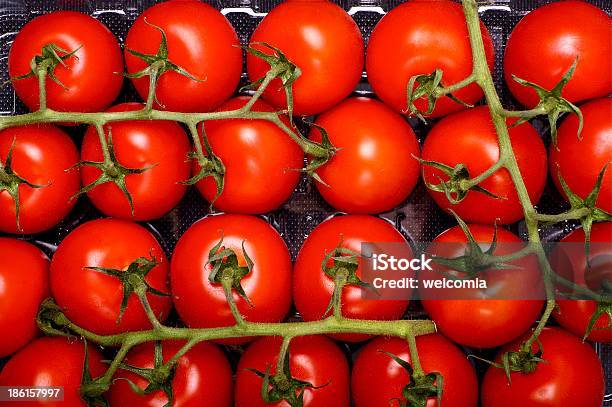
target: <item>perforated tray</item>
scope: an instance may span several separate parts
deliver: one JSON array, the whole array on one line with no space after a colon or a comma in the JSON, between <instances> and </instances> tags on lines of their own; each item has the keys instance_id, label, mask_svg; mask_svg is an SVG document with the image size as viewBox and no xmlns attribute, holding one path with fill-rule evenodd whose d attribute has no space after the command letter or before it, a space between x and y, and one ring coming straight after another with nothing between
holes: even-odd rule
<instances>
[{"instance_id":1,"label":"perforated tray","mask_svg":"<svg viewBox=\"0 0 612 407\"><path fill-rule=\"evenodd\" d=\"M7 56L15 35L24 24L38 15L61 9L78 10L89 14L101 21L123 42L130 26L141 12L159 1L147 0L118 1L114 0L30 0L24 1L0 0L0 82L8 79ZM294 259L306 236L314 227L335 212L321 198L310 180L303 178L290 200L280 209L264 216L284 237ZM496 51L494 75L497 88L504 103L509 108L516 107L502 79L502 58L506 40L515 24L529 11L551 1L533 0L494 0L480 7L480 14L492 37ZM429 241L455 223L450 217L439 210L427 194L421 183L404 204L395 210L380 216L391 220L408 239L421 242ZM163 218L147 224L158 236L167 253L171 253L178 239L190 225L208 213L208 205L192 187L177 208ZM220 10L230 21L236 30L242 44L247 44L251 34L266 13L282 1L278 0L221 0L207 2ZM59 243L71 230L84 221L103 216L82 197L71 213L58 227L49 232L25 238L33 241L51 255ZM375 25L385 13L401 2L396 0L335 0L357 21L366 42ZM7 87L0 91L0 114L24 113L28 110L15 96L11 88ZM558 212L565 204L550 182L538 206L543 211ZM605 367L608 393L612 393L612 345L595 345ZM543 231L545 240L555 240L575 227L575 223L567 222ZM127 79L118 102L140 100ZM409 120L421 143L429 128L416 120ZM412 304L406 315L410 318L427 318L418 304ZM592 0L588 1L611 14L612 4L609 0ZM374 96L364 77L355 94ZM68 128L78 145L84 131L84 127ZM542 135L547 135L548 125L537 118L533 123ZM524 222L509 227L516 233L526 239ZM240 348L228 349L228 354L234 363L240 355ZM345 349L350 357L360 345L347 345ZM604 406L612 406L612 394L607 394ZM496 351L480 352L481 356L492 357ZM479 374L483 374L483 365L477 365ZM300 319L295 312L290 319ZM246 74L241 81L246 83Z\"/></svg>"}]
</instances>

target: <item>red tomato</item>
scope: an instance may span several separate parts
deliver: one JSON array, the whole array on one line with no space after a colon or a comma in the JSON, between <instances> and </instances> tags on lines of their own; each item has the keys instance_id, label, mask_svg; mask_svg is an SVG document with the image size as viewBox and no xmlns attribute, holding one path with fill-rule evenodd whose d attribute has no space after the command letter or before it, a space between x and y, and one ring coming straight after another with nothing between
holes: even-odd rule
<instances>
[{"instance_id":1,"label":"red tomato","mask_svg":"<svg viewBox=\"0 0 612 407\"><path fill-rule=\"evenodd\" d=\"M313 115L328 109L347 97L355 88L361 77L363 67L364 53L363 41L359 28L353 20L341 7L327 0L293 0L282 3L274 8L261 22L250 39L251 43L264 42L281 50L289 60L301 70L301 75L292 85L294 100L293 111L294 115ZM246 57L249 79L253 81L264 77L270 68L269 64L259 57L250 54ZM286 108L287 104L281 82L277 79L270 84L264 94L264 98L279 109ZM255 44L254 48L267 54L272 54L271 49Z\"/></svg>"},{"instance_id":2,"label":"red tomato","mask_svg":"<svg viewBox=\"0 0 612 407\"><path fill-rule=\"evenodd\" d=\"M173 392L173 407L232 407L232 372L230 364L221 350L214 345L202 342L192 348L184 355L179 358L174 375L171 380ZM164 391L157 391L144 396L139 395L132 390L126 379L130 380L143 391L150 383L140 376L128 371L119 369L115 375L117 379L108 394L108 400L111 406L118 407L129 405L143 407L160 407L166 405L168 398ZM123 362L138 368L150 369L154 368L155 343L149 342L132 349ZM169 341L163 343L162 351L164 364L184 346L183 342Z\"/></svg>"},{"instance_id":3,"label":"red tomato","mask_svg":"<svg viewBox=\"0 0 612 407\"><path fill-rule=\"evenodd\" d=\"M156 89L157 100L163 109L174 111L193 112L205 112L213 110L231 96L239 82L242 68L242 56L237 35L230 23L221 13L208 4L198 1L169 1L151 7L143 12L134 23L128 32L125 43L125 56L128 74L136 73L148 67L145 62L127 51L131 50L146 54L156 55L161 41L161 33L152 24L163 29L167 37L168 59L200 81L181 75L174 71L168 71L159 77ZM149 76L131 80L141 97L146 100L149 90Z\"/></svg>"},{"instance_id":4,"label":"red tomato","mask_svg":"<svg viewBox=\"0 0 612 407\"><path fill-rule=\"evenodd\" d=\"M6 334L0 336L0 357L8 356L22 347L35 337L37 333L36 318L41 301L48 296L49 290L48 286L49 260L39 249L32 245L20 240L8 238L0 238L0 295L0 330Z\"/></svg>"},{"instance_id":5,"label":"red tomato","mask_svg":"<svg viewBox=\"0 0 612 407\"><path fill-rule=\"evenodd\" d=\"M169 121L127 121L113 123L106 126L105 133L111 132L114 149L117 159L122 166L132 169L138 169L155 166L140 174L131 174L126 177L127 188L132 197L134 206L134 220L149 220L161 217L177 205L186 191L186 186L179 183L188 180L190 173L190 166L186 159L191 147L186 134L178 123ZM132 214L128 199L115 183L110 182L98 186L86 193L96 207L109 216L127 219L132 219ZM104 161L97 130L91 126L85 135L81 149L81 159L91 161ZM87 185L96 180L101 175L101 171L91 166L84 166L82 172L83 185ZM143 108L139 103L125 103L115 106L107 111L112 112L133 111Z\"/></svg>"},{"instance_id":6,"label":"red tomato","mask_svg":"<svg viewBox=\"0 0 612 407\"><path fill-rule=\"evenodd\" d=\"M405 201L418 182L420 166L416 159L420 154L418 141L410 126L403 118L381 103L373 99L359 97L346 100L317 118L316 123L327 131L332 144L340 149L327 164L319 168L316 172L327 185L316 182L317 188L325 200L336 209L349 213L370 214L388 211ZM317 142L321 142L321 132L314 127L309 137Z\"/></svg>"},{"instance_id":7,"label":"red tomato","mask_svg":"<svg viewBox=\"0 0 612 407\"><path fill-rule=\"evenodd\" d=\"M399 364L381 351L390 353L409 363L411 360L407 341L397 338L390 338L378 337L362 348L354 362L351 381L352 395L356 407L371 407L392 406L400 400L406 402L401 392L409 382L408 372ZM478 400L478 383L474 369L461 350L441 335L437 334L416 337L416 343L422 368L426 374L433 373L440 373L443 379L441 407L476 407ZM427 407L438 406L436 398L430 398L427 403Z\"/></svg>"},{"instance_id":8,"label":"red tomato","mask_svg":"<svg viewBox=\"0 0 612 407\"><path fill-rule=\"evenodd\" d=\"M53 73L56 77L67 89L47 77L46 85L47 107L59 111L95 112L106 109L117 97L122 86L123 61L120 48L116 38L103 24L88 15L73 11L57 11L36 17L23 27L17 34L9 52L9 74L11 78L31 73L30 63L35 56L42 55L42 48L46 45L54 45L68 52L78 50L74 55L63 60L65 66L58 64ZM20 99L33 111L39 109L39 89L37 77L33 76L28 78L14 81L13 86ZM59 56L63 56L67 53L58 52Z\"/></svg>"},{"instance_id":9,"label":"red tomato","mask_svg":"<svg viewBox=\"0 0 612 407\"><path fill-rule=\"evenodd\" d=\"M474 178L492 166L499 159L499 143L487 107L482 106L452 115L438 122L429 133L423 145L422 156L424 160L435 161L454 167L459 164L466 165L470 177ZM427 189L438 205L444 210L453 209L465 222L511 224L523 218L523 210L510 176L506 169L497 171L487 179L479 184L483 188L503 199L495 199L475 190L469 191L464 200L454 205L450 203L444 193ZM527 122L509 130L513 150L530 198L533 203L537 203L543 191L546 181L546 151L543 143L535 129ZM423 169L423 177L426 182L437 185L441 179L448 180L448 176L438 169L425 165Z\"/></svg>"},{"instance_id":10,"label":"red tomato","mask_svg":"<svg viewBox=\"0 0 612 407\"><path fill-rule=\"evenodd\" d=\"M71 321L83 328L101 335L107 335L150 328L150 323L136 295L131 294L121 321L117 324L122 298L122 285L119 279L87 267L100 267L125 271L129 265L139 258L155 259L158 263L147 275L145 280L152 287L164 293L169 293L167 282L168 262L160 245L150 232L138 224L114 219L99 219L82 224L73 231L62 241L52 259L51 266L51 291L57 303ZM171 307L170 298L149 293L147 297L156 316L162 321L167 317Z\"/></svg>"},{"instance_id":11,"label":"red tomato","mask_svg":"<svg viewBox=\"0 0 612 407\"><path fill-rule=\"evenodd\" d=\"M12 357L0 372L0 386L19 387L32 387L36 386L47 387L63 387L63 401L34 401L20 402L19 406L30 407L41 406L74 407L84 407L88 405L81 398L79 391L85 359L84 342L70 340L64 337L43 337L35 340ZM89 370L92 377L100 377L106 369L106 365L102 362L103 356L97 349L90 345L88 346Z\"/></svg>"},{"instance_id":12,"label":"red tomato","mask_svg":"<svg viewBox=\"0 0 612 407\"><path fill-rule=\"evenodd\" d=\"M602 406L604 394L604 373L597 355L589 344L582 343L579 339L558 328L545 328L539 338L542 345L544 362L538 364L535 372L527 374L512 371L510 385L503 369L490 366L484 378L481 396L483 407L517 407L566 406L597 407ZM517 351L528 335L506 346L499 351L497 362L502 353L512 350ZM538 352L537 344L533 344L533 351Z\"/></svg>"},{"instance_id":13,"label":"red tomato","mask_svg":"<svg viewBox=\"0 0 612 407\"><path fill-rule=\"evenodd\" d=\"M225 182L223 192L214 203L219 210L232 213L255 214L269 212L277 208L287 201L293 192L300 178L300 170L304 165L302 149L292 139L277 126L269 121L261 120L233 119L229 120L209 121L205 123L206 134L213 151L221 160L225 166ZM197 183L198 190L210 202L217 196L217 184L211 176ZM232 99L221 106L220 110L232 110L241 108L251 98L242 96ZM253 106L252 111L275 111L272 107L259 99ZM199 173L201 167L195 162L193 168L195 174Z\"/></svg>"},{"instance_id":14,"label":"red tomato","mask_svg":"<svg viewBox=\"0 0 612 407\"><path fill-rule=\"evenodd\" d=\"M586 104L580 107L584 120L584 127L581 135L582 139L578 139L577 132L579 120L576 115L569 115L558 129L557 149L551 144L550 151L550 171L558 190L565 196L558 177L559 172L572 191L583 199L587 197L594 187L598 177L604 166L612 161L612 99L604 98ZM596 206L604 211L612 212L612 169L608 169L604 177L597 201Z\"/></svg>"},{"instance_id":15,"label":"red tomato","mask_svg":"<svg viewBox=\"0 0 612 407\"><path fill-rule=\"evenodd\" d=\"M236 255L239 266L247 266L242 246L254 264L252 270L241 279L241 285L252 306L233 289L233 298L240 312L248 322L279 322L285 317L291 305L291 260L286 244L276 230L266 222L257 217L242 215L218 215L206 217L194 224L180 239L173 254L171 269L171 283L175 306L181 318L189 327L196 328L230 326L236 324L227 301L221 283L211 283L208 279L213 267L209 262L209 252L223 239L222 247L232 250ZM244 337L222 342L235 344L247 342Z\"/></svg>"},{"instance_id":16,"label":"red tomato","mask_svg":"<svg viewBox=\"0 0 612 407\"><path fill-rule=\"evenodd\" d=\"M490 269L479 272L477 277L487 281L487 289L454 289L453 299L443 300L433 298L436 293L420 287L423 299L422 304L426 311L436 323L440 332L455 342L467 346L479 348L495 347L509 342L528 330L540 314L544 301L535 299L541 296L541 278L537 261L533 256L512 262L521 269L502 270ZM468 240L459 226L455 226L436 237L428 250L438 257L453 258L464 255ZM493 254L500 255L513 253L523 247L520 238L503 228L497 228L497 246ZM494 226L472 224L469 228L476 242L487 246L492 242L494 234ZM465 277L465 274L432 263L435 271L421 272L421 278L436 279L445 276L437 272L447 273L459 277Z\"/></svg>"},{"instance_id":17,"label":"red tomato","mask_svg":"<svg viewBox=\"0 0 612 407\"><path fill-rule=\"evenodd\" d=\"M372 216L347 215L333 217L323 222L313 230L304 243L297 257L293 278L293 292L296 308L305 321L319 320L323 318L335 288L333 279L324 273L321 267L324 258L338 246L360 253L362 242L392 242L408 244L404 238L389 222ZM380 320L392 320L401 318L409 304L409 300L391 300L369 299L363 297L363 290L368 289L353 285L346 285L342 292L342 314L348 318ZM349 341L357 341L366 339L367 335L351 334L349 335L334 335L334 337ZM361 278L361 266L354 273Z\"/></svg>"},{"instance_id":18,"label":"red tomato","mask_svg":"<svg viewBox=\"0 0 612 407\"><path fill-rule=\"evenodd\" d=\"M295 379L308 382L316 388L304 389L304 407L349 407L349 367L345 356L341 349L332 341L322 336L295 337L290 343L289 352L290 373ZM270 404L265 403L261 397L261 390L263 379L246 369L255 369L264 373L269 367L271 376L276 373L276 365L282 340L278 337L265 337L255 342L249 346L240 359L237 369L237 375L235 391L235 407L290 407L286 401Z\"/></svg>"},{"instance_id":19,"label":"red tomato","mask_svg":"<svg viewBox=\"0 0 612 407\"><path fill-rule=\"evenodd\" d=\"M11 233L19 233L30 234L45 231L57 225L70 211L76 202L72 197L79 192L80 178L78 169L67 171L79 161L77 149L70 137L59 128L49 125L29 125L31 126L15 127L0 131L0 159L4 165L11 147L15 142L12 154L12 170L20 177L33 184L43 187L33 188L22 183L19 188L20 211L19 218L21 229L18 228L16 220L16 208L14 200L6 190L0 191L0 231Z\"/></svg>"},{"instance_id":20,"label":"red tomato","mask_svg":"<svg viewBox=\"0 0 612 407\"><path fill-rule=\"evenodd\" d=\"M612 92L612 61L609 57L612 52L612 25L608 16L605 12L592 5L582 1L560 1L542 6L526 15L514 28L507 42L504 58L504 75L511 92L524 106L533 107L540 101L534 89L520 85L511 78L512 73L520 78L537 84L546 89L553 89L578 57L576 69L571 80L563 89L562 96L572 102L605 96Z\"/></svg>"},{"instance_id":21,"label":"red tomato","mask_svg":"<svg viewBox=\"0 0 612 407\"><path fill-rule=\"evenodd\" d=\"M465 18L461 6L451 1L419 2L410 1L397 6L384 16L374 29L369 41L366 58L366 68L368 80L376 94L387 104L399 112L407 112L407 86L411 77L423 74L430 74L437 69L443 70L442 85L447 86L458 82L469 76L472 71L472 55ZM477 84L472 84L454 93L456 97L466 103L473 104L484 96ZM446 97L439 98L431 117L439 117L465 108ZM494 50L491 38L485 26L481 23L487 61L490 69L493 65ZM422 112L427 110L426 100L420 99L415 104Z\"/></svg>"},{"instance_id":22,"label":"red tomato","mask_svg":"<svg viewBox=\"0 0 612 407\"><path fill-rule=\"evenodd\" d=\"M587 268L584 244L585 236L583 229L577 229L563 238L551 256L551 263L554 270L577 284L599 291L589 283L589 276L596 274L601 266L605 268L604 272L609 273L612 254L609 246L612 241L612 221L593 224L590 237L591 244L590 249L591 269ZM584 336L590 321L597 308L596 302L588 300L557 300L557 308L553 314L558 323L572 333L580 337ZM612 342L612 329L608 327L612 322L605 312L597 320L592 331L587 339L597 342Z\"/></svg>"}]
</instances>

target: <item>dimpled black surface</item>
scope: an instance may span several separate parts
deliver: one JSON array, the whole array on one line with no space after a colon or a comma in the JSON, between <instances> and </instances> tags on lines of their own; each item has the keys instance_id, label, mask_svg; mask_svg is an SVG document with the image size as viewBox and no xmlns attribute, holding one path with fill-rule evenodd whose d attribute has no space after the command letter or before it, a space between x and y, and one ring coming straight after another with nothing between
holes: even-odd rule
<instances>
[{"instance_id":1,"label":"dimpled black surface","mask_svg":"<svg viewBox=\"0 0 612 407\"><path fill-rule=\"evenodd\" d=\"M145 8L160 2L151 0L133 1L60 1L5 1L0 1L0 78L2 82L8 79L7 56L14 36L25 23L38 15L61 9L78 10L89 14L103 22L122 42L133 21ZM279 210L265 215L266 219L276 227L286 241L294 259L304 239L313 228L335 212L319 196L311 180L304 178L289 201ZM427 242L455 223L450 217L439 210L427 194L421 183L406 202L394 211L381 215L393 222L404 235L413 241ZM537 6L551 2L538 0L493 0L481 7L481 17L491 34L496 48L494 76L499 93L506 107L516 107L502 79L502 57L507 37L520 18ZM191 224L208 213L208 205L192 187L178 207L161 219L147 224L158 236L169 255L177 240ZM233 0L229 1L207 1L226 15L238 33L241 43L247 44L249 37L265 13L282 1L276 0ZM367 41L372 30L383 14L402 2L393 0L343 0L335 2L351 13ZM103 216L82 197L74 210L59 226L47 233L28 237L51 254L65 235L82 222ZM0 113L5 114L23 113L27 111L9 86L0 91ZM541 211L554 213L561 211L567 206L550 183L538 206ZM612 346L596 346L606 368L607 389L612 389ZM575 223L567 222L542 231L545 240L555 240L575 227ZM126 81L118 102L139 100L132 86ZM409 119L421 143L430 127ZM426 318L419 304L412 304L405 317ZM548 143L548 125L538 119L533 123ZM605 0L589 1L610 13L612 9L612 2ZM84 131L83 127L69 129L78 145ZM525 238L525 225L521 222L509 228ZM364 79L359 87L359 93L371 95L370 87ZM229 349L228 353L234 361L240 353L240 349ZM346 346L346 351L353 355L358 346ZM612 405L612 395L607 395L605 405ZM490 357L495 353L490 351L482 355ZM290 319L298 319L300 315L294 314ZM479 374L484 368L479 364Z\"/></svg>"}]
</instances>

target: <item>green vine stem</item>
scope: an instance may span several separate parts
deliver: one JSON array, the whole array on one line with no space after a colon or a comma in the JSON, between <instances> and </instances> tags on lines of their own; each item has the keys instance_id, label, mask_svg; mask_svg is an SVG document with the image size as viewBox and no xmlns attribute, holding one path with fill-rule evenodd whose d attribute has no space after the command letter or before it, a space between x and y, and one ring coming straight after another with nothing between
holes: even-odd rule
<instances>
[{"instance_id":1,"label":"green vine stem","mask_svg":"<svg viewBox=\"0 0 612 407\"><path fill-rule=\"evenodd\" d=\"M463 0L463 7L468 28L473 60L473 73L476 78L476 82L483 90L493 123L497 133L500 150L500 160L510 175L524 211L529 240L533 245L542 270L547 299L544 313L532 335L523 346L523 350L530 350L532 345L546 324L555 306L554 291L552 280L552 271L544 250L541 243L537 213L530 199L519 169L511 144L505 115L506 111L503 106L496 91L492 76L486 62L484 45L481 34L477 0Z\"/></svg>"},{"instance_id":2,"label":"green vine stem","mask_svg":"<svg viewBox=\"0 0 612 407\"><path fill-rule=\"evenodd\" d=\"M57 334L58 329L68 330L90 341L105 347L117 347L129 342L132 346L147 342L169 340L184 340L198 342L231 338L258 336L272 336L293 337L311 335L356 333L364 334L403 337L423 335L436 332L435 324L428 320L404 320L396 321L364 320L345 318L336 318L332 316L316 321L304 322L258 323L246 321L243 324L225 327L196 329L192 328L179 328L163 326L149 330L129 332L106 336L95 334L80 327L73 323L60 311L56 310L54 314L50 319L53 324L55 330L50 330L48 325L42 324L39 317L39 325L44 332ZM42 308L48 307L51 303L47 302Z\"/></svg>"}]
</instances>

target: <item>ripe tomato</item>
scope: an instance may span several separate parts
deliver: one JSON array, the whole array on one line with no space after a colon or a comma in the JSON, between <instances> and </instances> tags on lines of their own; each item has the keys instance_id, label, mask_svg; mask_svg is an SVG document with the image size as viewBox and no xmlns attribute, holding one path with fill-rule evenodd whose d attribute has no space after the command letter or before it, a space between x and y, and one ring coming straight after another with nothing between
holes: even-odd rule
<instances>
[{"instance_id":1,"label":"ripe tomato","mask_svg":"<svg viewBox=\"0 0 612 407\"><path fill-rule=\"evenodd\" d=\"M563 89L562 96L572 102L608 95L612 90L612 60L608 57L612 52L612 28L608 14L592 5L582 1L562 1L544 5L526 15L514 28L507 42L504 58L504 75L511 92L524 106L533 107L538 103L539 99L534 89L520 85L511 78L512 73L520 78L537 84L546 89L552 89L561 79L577 58L577 67L570 82Z\"/></svg>"},{"instance_id":2,"label":"ripe tomato","mask_svg":"<svg viewBox=\"0 0 612 407\"><path fill-rule=\"evenodd\" d=\"M185 133L178 123L169 121L127 121L114 123L105 127L105 132L111 132L116 158L122 166L132 169L151 168L141 174L131 174L126 177L127 188L132 197L134 206L134 220L149 220L161 217L177 205L186 191L186 186L179 183L188 180L190 173L190 167L187 158L191 145ZM128 199L115 183L110 182L100 185L89 191L87 195L97 208L107 215L119 218L132 219L132 214ZM94 127L90 127L85 135L81 149L81 159L99 162L104 160L97 131ZM91 166L85 166L82 170L83 185L87 185L99 178L101 171ZM143 108L139 103L125 103L110 108L109 112L133 111Z\"/></svg>"},{"instance_id":3,"label":"ripe tomato","mask_svg":"<svg viewBox=\"0 0 612 407\"><path fill-rule=\"evenodd\" d=\"M189 112L204 112L213 110L231 96L239 82L242 68L242 56L237 35L230 23L221 13L208 4L198 1L169 1L150 7L139 16L128 32L125 43L125 56L128 73L133 74L146 68L148 64L126 50L131 50L146 54L156 55L162 39L161 34L152 24L161 28L167 36L168 60L183 69L200 81L181 75L174 71L167 71L158 79L156 94L160 107L167 110ZM149 77L145 76L132 80L141 97L146 100L149 90Z\"/></svg>"},{"instance_id":4,"label":"ripe tomato","mask_svg":"<svg viewBox=\"0 0 612 407\"><path fill-rule=\"evenodd\" d=\"M84 344L80 341L70 340L64 337L44 337L35 340L12 357L0 372L0 386L19 387L32 387L36 386L63 387L63 401L34 401L20 402L19 406L32 407L38 406L77 407L86 407L86 402L81 397L79 391L85 359ZM88 345L89 370L93 378L102 375L106 369L102 355L95 347Z\"/></svg>"},{"instance_id":5,"label":"ripe tomato","mask_svg":"<svg viewBox=\"0 0 612 407\"><path fill-rule=\"evenodd\" d=\"M171 381L174 399L172 406L179 407L195 406L226 407L232 407L232 372L230 364L222 351L213 344L202 342L192 348L184 355L179 358ZM144 407L156 407L166 405L168 398L164 392L159 390L147 395L142 396L133 391L126 379L131 381L143 391L150 383L140 376L126 370L119 369L114 377L124 380L116 380L108 395L109 406L118 407L129 405ZM124 362L134 367L146 369L154 369L154 343L148 342L132 349L128 354ZM162 351L164 364L182 348L185 342L173 341L163 342Z\"/></svg>"},{"instance_id":6,"label":"ripe tomato","mask_svg":"<svg viewBox=\"0 0 612 407\"><path fill-rule=\"evenodd\" d=\"M39 306L42 300L48 296L49 260L39 249L32 245L20 240L9 238L0 238L0 292L0 329L4 334L0 336L0 357L8 356L16 351L33 339L37 333L36 318Z\"/></svg>"},{"instance_id":7,"label":"ripe tomato","mask_svg":"<svg viewBox=\"0 0 612 407\"><path fill-rule=\"evenodd\" d=\"M565 195L559 181L559 172L572 191L583 199L587 197L594 187L600 172L612 159L612 99L604 98L587 103L580 107L584 120L584 127L581 134L582 140L577 138L578 120L577 115L569 115L558 129L557 149L551 144L550 151L550 171L558 190ZM604 211L612 212L612 170L608 169L604 177L597 201L596 206Z\"/></svg>"},{"instance_id":8,"label":"ripe tomato","mask_svg":"<svg viewBox=\"0 0 612 407\"><path fill-rule=\"evenodd\" d=\"M301 75L292 85L294 100L293 111L294 115L313 115L328 109L347 97L355 88L361 77L364 57L364 48L361 33L355 22L341 7L327 0L293 0L282 3L274 8L261 22L251 37L250 43L264 42L281 50L289 60L301 70ZM277 79L270 84L264 93L264 98L279 109L286 108L287 104L281 82ZM250 81L254 81L264 77L270 68L269 64L259 57L249 54L247 58L247 68ZM267 54L271 54L271 50L260 45L254 45L256 49Z\"/></svg>"},{"instance_id":9,"label":"ripe tomato","mask_svg":"<svg viewBox=\"0 0 612 407\"><path fill-rule=\"evenodd\" d=\"M585 237L584 230L580 228L575 230L563 238L551 255L551 264L557 273L580 285L599 291L597 287L592 286L589 276L596 276L599 269L603 268L604 273L609 273L612 254L609 246L612 241L612 221L593 224L590 237L591 244L589 257L591 262L591 269L587 268L584 244ZM580 337L584 336L590 321L597 308L597 302L588 300L558 300L556 309L553 314L558 323L572 333ZM597 320L592 331L587 339L597 342L612 342L612 330L609 326L611 322L609 317L604 312Z\"/></svg>"},{"instance_id":10,"label":"ripe tomato","mask_svg":"<svg viewBox=\"0 0 612 407\"><path fill-rule=\"evenodd\" d=\"M351 380L352 396L356 407L375 407L395 405L393 400L406 402L402 394L403 390L410 381L408 372L399 364L381 351L390 353L409 363L411 360L407 341L399 338L378 337L362 348L354 362ZM425 373L439 373L443 379L441 406L458 407L476 407L478 400L478 383L474 369L461 350L439 333L417 337L416 341L420 362ZM430 398L427 403L427 407L438 406L436 398Z\"/></svg>"},{"instance_id":11,"label":"ripe tomato","mask_svg":"<svg viewBox=\"0 0 612 407\"><path fill-rule=\"evenodd\" d=\"M256 214L269 212L277 208L290 198L299 180L304 157L301 148L285 133L273 123L263 120L234 119L205 122L206 135L213 151L221 160L225 166L225 182L223 192L214 203L219 210L233 213ZM217 185L212 177L208 177L196 184L200 193L210 202L217 196ZM251 98L245 97L235 97L221 106L220 110L231 110L240 108ZM253 106L252 111L275 111L272 107L259 99ZM193 169L195 174L199 173L201 167L195 162Z\"/></svg>"},{"instance_id":12,"label":"ripe tomato","mask_svg":"<svg viewBox=\"0 0 612 407\"><path fill-rule=\"evenodd\" d=\"M234 251L239 267L248 265L241 245L253 263L253 268L239 281L251 305L233 289L233 298L240 312L248 322L279 322L285 317L291 305L291 260L286 244L276 230L260 218L243 215L217 215L207 217L197 222L179 239L172 258L171 273L171 283L175 306L181 319L190 327L195 328L231 326L235 321L228 304L221 283L211 283L209 277L213 267L209 261L209 253L222 240L222 247ZM247 342L244 337L222 342L235 344Z\"/></svg>"},{"instance_id":13,"label":"ripe tomato","mask_svg":"<svg viewBox=\"0 0 612 407\"><path fill-rule=\"evenodd\" d=\"M291 376L295 379L311 383L315 388L305 388L303 403L304 407L349 407L349 366L343 351L332 341L322 336L295 337L290 343L289 352L290 357L289 362ZM270 404L265 403L260 395L263 379L246 369L255 369L264 373L270 368L270 375L276 374L276 365L281 345L281 337L265 337L255 342L249 346L240 359L237 369L237 376L235 390L235 407L290 407L286 401Z\"/></svg>"},{"instance_id":14,"label":"ripe tomato","mask_svg":"<svg viewBox=\"0 0 612 407\"><path fill-rule=\"evenodd\" d=\"M165 293L169 292L167 283L168 263L162 248L150 232L138 224L116 219L99 219L82 224L69 234L59 246L51 261L51 291L57 303L71 321L83 328L101 335L107 335L150 328L150 323L136 295L131 294L121 321L117 324L122 300L122 285L119 279L87 267L98 267L125 271L131 263L140 258L154 259L158 264L150 270L145 279L148 284L155 289ZM155 315L162 321L167 317L171 307L170 298L149 293L147 297Z\"/></svg>"},{"instance_id":15,"label":"ripe tomato","mask_svg":"<svg viewBox=\"0 0 612 407\"><path fill-rule=\"evenodd\" d=\"M293 293L296 307L303 319L309 321L322 319L332 296L335 282L322 269L322 263L326 255L339 246L360 254L362 243L369 242L401 243L408 244L404 238L389 222L372 216L353 215L331 217L313 230L304 243L297 257L293 278ZM368 289L353 285L346 285L342 292L342 315L349 318L381 320L392 320L401 318L409 304L409 300L384 300L363 298L363 290ZM357 341L367 339L366 335L354 334L346 335L333 335L345 341ZM359 266L354 274L361 279L362 270Z\"/></svg>"},{"instance_id":16,"label":"ripe tomato","mask_svg":"<svg viewBox=\"0 0 612 407\"><path fill-rule=\"evenodd\" d=\"M42 232L56 226L70 211L76 202L72 197L79 192L80 178L78 169L67 171L79 161L78 150L69 136L58 128L50 125L30 125L21 127L15 127L0 131L0 159L4 166L13 142L12 161L12 169L18 176L35 185L41 186L41 188L34 188L22 183L19 188L20 211L19 216L19 228L16 221L16 208L15 201L5 189L0 194L0 231L11 233L20 233L29 234Z\"/></svg>"},{"instance_id":17,"label":"ripe tomato","mask_svg":"<svg viewBox=\"0 0 612 407\"><path fill-rule=\"evenodd\" d=\"M521 268L507 270L489 269L478 272L477 277L487 282L487 289L454 289L451 300L437 299L444 294L439 291L425 289L423 285L419 287L422 299L422 305L435 322L439 331L452 340L462 345L479 348L495 347L509 342L528 330L540 314L544 301L536 298L543 298L541 278L537 261L533 255L511 263ZM443 258L453 258L465 255L468 240L459 226L455 226L436 237L429 249L431 253ZM524 246L517 236L503 228L497 228L497 246L493 254L498 255L510 254L517 251ZM472 224L469 228L476 242L488 245L493 241L494 226ZM467 275L434 263L433 271L420 272L421 279L442 279L446 273L460 278ZM489 248L484 246L483 251Z\"/></svg>"},{"instance_id":18,"label":"ripe tomato","mask_svg":"<svg viewBox=\"0 0 612 407\"><path fill-rule=\"evenodd\" d=\"M454 167L459 164L464 164L467 168L470 177L474 178L492 166L499 159L499 143L486 106L482 106L452 115L438 122L429 133L423 145L422 156L423 160L436 161ZM469 191L464 200L454 205L450 203L444 193L430 190L428 192L443 210L453 209L465 222L511 224L523 218L523 210L508 171L503 168L478 185L503 199L494 198L473 190ZM513 150L530 198L534 204L539 200L546 182L546 151L543 143L535 129L527 122L509 130ZM441 181L450 179L443 172L430 166L423 165L423 177L426 182L437 185Z\"/></svg>"},{"instance_id":19,"label":"ripe tomato","mask_svg":"<svg viewBox=\"0 0 612 407\"><path fill-rule=\"evenodd\" d=\"M106 109L117 97L122 86L123 61L120 48L116 38L103 24L88 15L73 11L57 11L38 16L25 25L17 34L9 52L9 76L14 78L31 72L30 63L35 56L42 55L42 48L47 45L54 45L68 52L72 52L78 49L74 55L63 60L64 66L58 63L53 73L57 79L65 88L48 77L46 83L47 107L59 111L94 112ZM33 111L39 109L39 88L36 76L14 81L13 86L20 99ZM59 51L58 55L62 57L67 53Z\"/></svg>"},{"instance_id":20,"label":"ripe tomato","mask_svg":"<svg viewBox=\"0 0 612 407\"><path fill-rule=\"evenodd\" d=\"M465 18L460 5L450 1L426 1L418 2L410 1L397 6L384 16L374 29L369 41L366 58L366 68L368 80L376 94L387 104L399 112L407 112L407 86L411 77L423 74L431 74L435 69L443 70L442 85L446 86L454 84L468 77L472 70L472 55ZM465 108L445 96L439 99L431 117L439 117ZM474 83L454 93L457 98L466 103L473 104L483 96L481 89ZM494 50L491 38L485 26L481 23L487 61L490 69L493 65ZM427 110L426 100L420 99L414 103L422 112Z\"/></svg>"},{"instance_id":21,"label":"ripe tomato","mask_svg":"<svg viewBox=\"0 0 612 407\"><path fill-rule=\"evenodd\" d=\"M538 364L535 372L527 374L512 371L510 385L503 369L490 367L484 377L481 396L483 407L515 407L566 406L601 407L604 395L604 375L600 360L590 345L583 343L577 338L558 328L545 328L539 338L542 346L544 362ZM516 351L529 335L526 336L500 349L497 359L498 363L500 355L511 350ZM537 344L533 344L533 351L538 352Z\"/></svg>"},{"instance_id":22,"label":"ripe tomato","mask_svg":"<svg viewBox=\"0 0 612 407\"><path fill-rule=\"evenodd\" d=\"M420 154L418 141L409 124L400 116L380 102L373 99L359 97L346 100L317 118L316 123L327 131L332 144L340 149L327 164L319 168L316 172L327 185L317 182L317 188L325 200L336 209L349 213L362 214L370 214L383 212L393 209L407 198L418 182L420 166L416 159ZM321 132L314 126L309 137L317 142L321 142Z\"/></svg>"}]
</instances>

